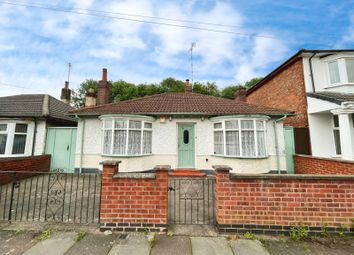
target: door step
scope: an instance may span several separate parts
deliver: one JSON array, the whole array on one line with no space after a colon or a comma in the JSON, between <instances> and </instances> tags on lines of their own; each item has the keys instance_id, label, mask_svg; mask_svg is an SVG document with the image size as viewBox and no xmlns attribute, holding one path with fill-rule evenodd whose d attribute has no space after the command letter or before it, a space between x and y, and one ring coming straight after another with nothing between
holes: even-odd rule
<instances>
[{"instance_id":1,"label":"door step","mask_svg":"<svg viewBox=\"0 0 354 255\"><path fill-rule=\"evenodd\" d=\"M207 174L199 170L195 169L175 169L174 171L170 173L170 176L187 177L205 177L206 175Z\"/></svg>"}]
</instances>

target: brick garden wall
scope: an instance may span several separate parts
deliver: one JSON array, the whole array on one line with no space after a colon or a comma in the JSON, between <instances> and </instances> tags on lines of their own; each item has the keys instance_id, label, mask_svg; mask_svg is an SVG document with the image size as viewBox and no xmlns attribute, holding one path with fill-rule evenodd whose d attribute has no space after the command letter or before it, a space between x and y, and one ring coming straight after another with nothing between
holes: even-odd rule
<instances>
[{"instance_id":1,"label":"brick garden wall","mask_svg":"<svg viewBox=\"0 0 354 255\"><path fill-rule=\"evenodd\" d=\"M290 64L282 71L278 73L273 77L263 83L263 85L247 95L247 102L253 104L276 108L294 111L296 115L288 118L284 120L284 125L289 125L298 128L308 127L307 108L307 103L303 73L303 67L302 58L298 58L296 61Z\"/></svg>"},{"instance_id":2,"label":"brick garden wall","mask_svg":"<svg viewBox=\"0 0 354 255\"><path fill-rule=\"evenodd\" d=\"M101 230L134 231L144 231L147 229L151 231L164 231L167 229L168 191L168 171L165 169L156 169L154 173L118 173L118 163L104 162L103 167L102 179L101 202L100 214Z\"/></svg>"},{"instance_id":3,"label":"brick garden wall","mask_svg":"<svg viewBox=\"0 0 354 255\"><path fill-rule=\"evenodd\" d=\"M331 159L315 157L304 155L294 155L294 160L295 174L319 174L350 175L354 175L354 160L353 162Z\"/></svg>"},{"instance_id":4,"label":"brick garden wall","mask_svg":"<svg viewBox=\"0 0 354 255\"><path fill-rule=\"evenodd\" d=\"M215 196L216 212L218 228L222 232L231 232L235 231L241 233L249 231L256 233L275 234L288 234L291 226L295 226L301 223L309 227L310 232L320 232L322 226L326 225L329 232L338 232L344 227L353 227L350 231L354 231L352 220L354 217L354 176L336 176L274 175L230 175L228 170L217 170L216 175Z\"/></svg>"},{"instance_id":5,"label":"brick garden wall","mask_svg":"<svg viewBox=\"0 0 354 255\"><path fill-rule=\"evenodd\" d=\"M30 177L35 174L30 172L48 172L50 169L50 165L51 155L43 155L39 156L34 156L18 158L0 158L0 184L7 183L11 181L13 177L13 173L4 173L4 171L12 171L19 172L16 175L16 179L26 178ZM29 173L23 173L27 171Z\"/></svg>"}]
</instances>

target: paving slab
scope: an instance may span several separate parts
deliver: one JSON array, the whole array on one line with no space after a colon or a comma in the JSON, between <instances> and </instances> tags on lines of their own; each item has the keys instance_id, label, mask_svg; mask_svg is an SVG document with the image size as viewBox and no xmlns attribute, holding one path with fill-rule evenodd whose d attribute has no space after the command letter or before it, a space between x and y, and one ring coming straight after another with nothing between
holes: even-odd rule
<instances>
[{"instance_id":1,"label":"paving slab","mask_svg":"<svg viewBox=\"0 0 354 255\"><path fill-rule=\"evenodd\" d=\"M311 254L307 243L302 242L284 241L266 241L265 240L264 245L271 254L284 255L306 255Z\"/></svg>"},{"instance_id":2,"label":"paving slab","mask_svg":"<svg viewBox=\"0 0 354 255\"><path fill-rule=\"evenodd\" d=\"M57 233L53 233L50 238L39 242L22 254L26 255L62 255L67 251L75 244L76 240L77 233L73 232L61 232Z\"/></svg>"},{"instance_id":3,"label":"paving slab","mask_svg":"<svg viewBox=\"0 0 354 255\"><path fill-rule=\"evenodd\" d=\"M230 246L229 247L229 242L223 237L191 237L192 249L192 254L195 255L233 255L233 253Z\"/></svg>"},{"instance_id":4,"label":"paving slab","mask_svg":"<svg viewBox=\"0 0 354 255\"><path fill-rule=\"evenodd\" d=\"M218 232L215 226L209 225L173 225L167 230L174 235L178 235L195 236L205 236L203 237L210 236L216 237L218 236Z\"/></svg>"},{"instance_id":5,"label":"paving slab","mask_svg":"<svg viewBox=\"0 0 354 255\"><path fill-rule=\"evenodd\" d=\"M254 254L261 255L270 255L270 254L265 248L261 242L257 240L239 239L238 240L234 240L230 241L230 244L232 249L235 254L240 255L256 255Z\"/></svg>"},{"instance_id":6,"label":"paving slab","mask_svg":"<svg viewBox=\"0 0 354 255\"><path fill-rule=\"evenodd\" d=\"M84 255L108 254L108 253L112 247L117 237L117 235L109 235L107 236L103 234L91 234L89 233L85 235L85 237L81 240L76 242L65 254L65 255L69 255L86 254Z\"/></svg>"},{"instance_id":7,"label":"paving slab","mask_svg":"<svg viewBox=\"0 0 354 255\"><path fill-rule=\"evenodd\" d=\"M159 235L155 237L156 239L156 243L154 247L152 249L150 254L153 255L162 255L160 254L167 255L192 255L192 250L190 238L186 236L171 236L171 237L164 235Z\"/></svg>"},{"instance_id":8,"label":"paving slab","mask_svg":"<svg viewBox=\"0 0 354 255\"><path fill-rule=\"evenodd\" d=\"M142 233L133 233L128 235L126 239L122 240L121 240L117 243L114 244L108 255L136 255L134 254L141 255L149 255L151 250L150 245L146 236Z\"/></svg>"},{"instance_id":9,"label":"paving slab","mask_svg":"<svg viewBox=\"0 0 354 255\"><path fill-rule=\"evenodd\" d=\"M0 254L13 255L18 255L22 254L28 249L35 245L37 242L37 240L33 238L34 234L33 232L26 232L0 231Z\"/></svg>"}]
</instances>

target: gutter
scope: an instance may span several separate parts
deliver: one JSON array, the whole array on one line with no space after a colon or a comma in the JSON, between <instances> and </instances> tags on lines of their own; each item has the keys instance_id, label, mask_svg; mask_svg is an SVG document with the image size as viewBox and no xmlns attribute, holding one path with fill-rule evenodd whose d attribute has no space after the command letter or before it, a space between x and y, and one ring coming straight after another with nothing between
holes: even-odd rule
<instances>
[{"instance_id":1,"label":"gutter","mask_svg":"<svg viewBox=\"0 0 354 255\"><path fill-rule=\"evenodd\" d=\"M75 117L77 120L81 120L83 124L82 123L82 128L80 144L80 163L79 165L80 173L82 173L83 154L84 139L85 123L85 119L80 118L76 113Z\"/></svg>"},{"instance_id":2,"label":"gutter","mask_svg":"<svg viewBox=\"0 0 354 255\"><path fill-rule=\"evenodd\" d=\"M274 120L273 125L275 140L276 159L277 163L277 171L279 175L281 173L280 164L279 146L278 136L276 124L281 121L288 117L288 115L284 115L284 116L278 119Z\"/></svg>"}]
</instances>

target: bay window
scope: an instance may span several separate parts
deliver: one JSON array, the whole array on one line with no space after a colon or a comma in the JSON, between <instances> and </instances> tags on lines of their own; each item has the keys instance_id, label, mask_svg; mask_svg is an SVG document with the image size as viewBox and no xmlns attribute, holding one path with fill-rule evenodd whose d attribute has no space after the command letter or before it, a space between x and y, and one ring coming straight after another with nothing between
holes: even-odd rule
<instances>
[{"instance_id":1,"label":"bay window","mask_svg":"<svg viewBox=\"0 0 354 255\"><path fill-rule=\"evenodd\" d=\"M331 61L327 62L328 69L328 73L329 85L332 86L344 84L353 84L354 82L354 58L342 57Z\"/></svg>"},{"instance_id":2,"label":"bay window","mask_svg":"<svg viewBox=\"0 0 354 255\"><path fill-rule=\"evenodd\" d=\"M0 156L6 156L19 155L17 156L25 155L26 145L27 138L28 124L24 123L13 123L9 122L11 123L0 123Z\"/></svg>"},{"instance_id":3,"label":"bay window","mask_svg":"<svg viewBox=\"0 0 354 255\"><path fill-rule=\"evenodd\" d=\"M104 155L129 156L135 156L151 154L152 152L152 123L148 121L138 119L118 118L107 118L102 120L103 122L103 147L102 152Z\"/></svg>"},{"instance_id":4,"label":"bay window","mask_svg":"<svg viewBox=\"0 0 354 255\"><path fill-rule=\"evenodd\" d=\"M226 119L214 123L214 154L218 155L234 157L266 157L266 143L265 141L266 137L265 120L261 119Z\"/></svg>"}]
</instances>

